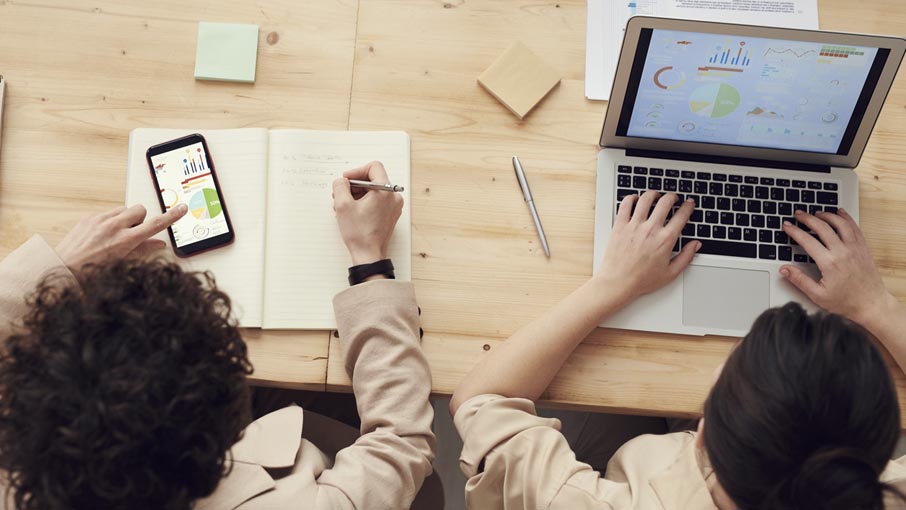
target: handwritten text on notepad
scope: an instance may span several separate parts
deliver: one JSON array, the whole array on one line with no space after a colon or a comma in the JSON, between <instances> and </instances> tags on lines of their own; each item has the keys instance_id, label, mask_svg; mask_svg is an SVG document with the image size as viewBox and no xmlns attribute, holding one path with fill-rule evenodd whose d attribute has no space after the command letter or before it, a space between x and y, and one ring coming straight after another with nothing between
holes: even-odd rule
<instances>
[{"instance_id":1,"label":"handwritten text on notepad","mask_svg":"<svg viewBox=\"0 0 906 510\"><path fill-rule=\"evenodd\" d=\"M350 160L339 156L326 154L299 154L282 156L284 164L280 170L280 185L285 186L312 189L327 189L331 187L333 179L342 171L351 168Z\"/></svg>"}]
</instances>

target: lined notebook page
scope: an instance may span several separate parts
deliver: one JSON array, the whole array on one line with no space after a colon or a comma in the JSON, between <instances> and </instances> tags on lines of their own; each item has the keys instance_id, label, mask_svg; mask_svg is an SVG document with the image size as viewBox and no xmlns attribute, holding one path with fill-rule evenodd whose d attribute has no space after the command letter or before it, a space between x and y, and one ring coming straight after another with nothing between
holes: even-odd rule
<instances>
[{"instance_id":1,"label":"lined notebook page","mask_svg":"<svg viewBox=\"0 0 906 510\"><path fill-rule=\"evenodd\" d=\"M332 181L347 170L377 159L384 164L391 182L405 186L403 211L390 243L389 254L393 261L398 279L409 280L411 272L410 167L409 136L404 132L357 132L290 130L270 130L270 136L265 263L264 307L263 328L332 329L336 328L331 298L338 292L348 287L347 270L351 261L339 232L333 210Z\"/></svg>"},{"instance_id":2,"label":"lined notebook page","mask_svg":"<svg viewBox=\"0 0 906 510\"><path fill-rule=\"evenodd\" d=\"M199 132L206 138L235 234L235 241L230 245L184 259L177 259L186 268L192 270L210 270L215 276L219 288L230 296L235 314L243 327L260 327L262 320L265 213L268 136L267 129L198 130L148 129L134 129L130 135L129 166L127 176L126 205L143 204L151 215L161 214L145 155L150 146L193 133ZM165 231L155 237L165 240L169 244L169 237Z\"/></svg>"}]
</instances>

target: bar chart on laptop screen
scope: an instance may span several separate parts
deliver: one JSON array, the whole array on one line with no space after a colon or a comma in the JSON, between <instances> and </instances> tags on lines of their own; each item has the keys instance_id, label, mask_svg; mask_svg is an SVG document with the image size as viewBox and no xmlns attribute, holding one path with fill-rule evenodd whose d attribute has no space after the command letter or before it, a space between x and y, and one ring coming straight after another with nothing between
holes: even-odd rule
<instances>
[{"instance_id":1,"label":"bar chart on laptop screen","mask_svg":"<svg viewBox=\"0 0 906 510\"><path fill-rule=\"evenodd\" d=\"M804 41L789 41L728 35L654 30L652 35L627 133L631 136L832 153L837 151L877 52L876 48L831 45Z\"/></svg>"}]
</instances>

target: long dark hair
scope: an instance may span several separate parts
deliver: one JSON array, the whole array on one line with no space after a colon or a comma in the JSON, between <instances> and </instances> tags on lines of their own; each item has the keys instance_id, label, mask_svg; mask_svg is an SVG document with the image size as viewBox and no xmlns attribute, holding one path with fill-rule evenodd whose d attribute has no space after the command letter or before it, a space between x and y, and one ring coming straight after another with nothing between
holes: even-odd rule
<instances>
[{"instance_id":1,"label":"long dark hair","mask_svg":"<svg viewBox=\"0 0 906 510\"><path fill-rule=\"evenodd\" d=\"M883 510L885 491L901 495L897 490L879 481L879 477L893 453L899 434L900 416L895 388L883 358L863 328L837 315L826 313L807 314L800 305L793 303L763 312L747 335L729 357L706 402L704 444L718 481L733 501L743 510Z\"/></svg>"}]
</instances>

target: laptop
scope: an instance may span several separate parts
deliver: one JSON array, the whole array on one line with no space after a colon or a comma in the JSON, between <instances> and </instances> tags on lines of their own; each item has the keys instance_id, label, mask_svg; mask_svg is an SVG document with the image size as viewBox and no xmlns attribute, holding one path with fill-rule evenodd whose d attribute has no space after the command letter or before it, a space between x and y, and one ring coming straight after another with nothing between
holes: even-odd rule
<instances>
[{"instance_id":1,"label":"laptop","mask_svg":"<svg viewBox=\"0 0 906 510\"><path fill-rule=\"evenodd\" d=\"M859 204L857 166L904 55L906 40L898 38L633 16L628 23L600 140L597 168L594 249L595 272L608 270L599 266L620 202L626 196L653 189L695 199L697 206L674 250L697 239L703 243L691 266L667 287L641 298L600 325L606 327L697 335L745 336L756 317L768 308L796 301L813 310L817 307L780 276L779 269L783 264L798 264L817 277L819 273L814 261L780 229L784 220L792 221L795 209L833 212L842 206L858 221Z\"/></svg>"}]
</instances>

